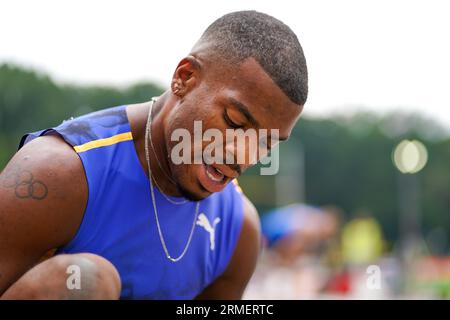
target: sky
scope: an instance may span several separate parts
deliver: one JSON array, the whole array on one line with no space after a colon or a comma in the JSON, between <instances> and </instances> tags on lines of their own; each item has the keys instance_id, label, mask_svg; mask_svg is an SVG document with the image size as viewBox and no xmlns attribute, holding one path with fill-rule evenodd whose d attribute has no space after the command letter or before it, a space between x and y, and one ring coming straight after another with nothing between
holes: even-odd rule
<instances>
[{"instance_id":1,"label":"sky","mask_svg":"<svg viewBox=\"0 0 450 320\"><path fill-rule=\"evenodd\" d=\"M347 114L361 109L383 113L393 111L420 112L450 128L450 2L433 0L413 1L394 0L362 1L345 0L333 1L318 0L302 1L231 0L225 1L140 1L136 0L118 1L81 0L73 1L51 1L0 0L0 62L13 62L49 73L57 81L66 83L127 85L140 81L154 81L166 87L178 62L186 55L207 26L220 16L232 11L254 9L274 16L289 25L297 35L304 50L308 66L310 91L304 114L311 116L331 116L336 113Z\"/></svg>"}]
</instances>

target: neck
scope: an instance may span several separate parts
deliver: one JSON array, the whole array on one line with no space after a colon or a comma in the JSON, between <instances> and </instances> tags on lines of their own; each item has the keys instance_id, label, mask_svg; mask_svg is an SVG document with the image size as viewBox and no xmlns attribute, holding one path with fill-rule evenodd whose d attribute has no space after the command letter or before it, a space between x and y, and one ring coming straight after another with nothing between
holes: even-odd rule
<instances>
[{"instance_id":1,"label":"neck","mask_svg":"<svg viewBox=\"0 0 450 320\"><path fill-rule=\"evenodd\" d=\"M165 141L165 120L174 105L176 101L171 95L170 91L166 91L153 103L152 112L151 134L154 150L149 138L147 142L148 146L148 153L152 178L154 182L154 187L158 187L160 191L169 196L181 196L179 191L173 180L169 162L167 147ZM148 102L138 106L140 110L136 110L135 119L138 124L136 128L135 142L138 155L145 172L148 177L148 169L145 152L145 134L148 115L152 102Z\"/></svg>"}]
</instances>

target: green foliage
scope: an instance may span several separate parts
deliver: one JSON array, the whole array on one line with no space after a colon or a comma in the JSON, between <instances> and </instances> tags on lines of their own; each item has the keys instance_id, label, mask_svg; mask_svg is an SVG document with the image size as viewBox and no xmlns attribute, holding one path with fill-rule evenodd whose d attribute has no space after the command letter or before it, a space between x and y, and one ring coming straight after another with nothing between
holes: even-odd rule
<instances>
[{"instance_id":1,"label":"green foliage","mask_svg":"<svg viewBox=\"0 0 450 320\"><path fill-rule=\"evenodd\" d=\"M6 160L13 154L21 137L24 133L58 125L65 119L108 107L127 103L128 104L149 100L153 96L158 95L164 90L152 84L138 84L121 90L111 87L96 87L64 86L55 84L49 77L41 73L28 70L12 65L5 64L0 66L0 144L2 148L0 152L0 168L6 164Z\"/></svg>"}]
</instances>

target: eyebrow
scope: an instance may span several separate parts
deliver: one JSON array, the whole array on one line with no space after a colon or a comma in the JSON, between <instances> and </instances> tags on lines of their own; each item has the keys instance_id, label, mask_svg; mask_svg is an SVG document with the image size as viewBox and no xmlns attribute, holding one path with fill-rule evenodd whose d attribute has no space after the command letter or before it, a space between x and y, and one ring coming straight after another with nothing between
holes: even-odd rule
<instances>
[{"instance_id":1,"label":"eyebrow","mask_svg":"<svg viewBox=\"0 0 450 320\"><path fill-rule=\"evenodd\" d=\"M251 124L257 127L260 127L259 123L253 116L250 112L248 107L246 105L239 101L231 97L229 99L230 104L232 104L238 111L242 113ZM280 141L285 141L289 139L289 137L278 137L279 142Z\"/></svg>"}]
</instances>

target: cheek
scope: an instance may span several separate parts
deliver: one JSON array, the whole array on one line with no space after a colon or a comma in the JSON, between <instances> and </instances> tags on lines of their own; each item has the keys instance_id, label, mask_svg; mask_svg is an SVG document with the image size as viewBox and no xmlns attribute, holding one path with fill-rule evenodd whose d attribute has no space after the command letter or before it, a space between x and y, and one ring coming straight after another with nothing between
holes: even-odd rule
<instances>
[{"instance_id":1,"label":"cheek","mask_svg":"<svg viewBox=\"0 0 450 320\"><path fill-rule=\"evenodd\" d=\"M193 102L193 99L186 99L172 110L166 119L164 132L166 144L167 155L171 155L173 149L177 155L179 148L174 149L182 140L185 144L188 140L190 143L191 162L196 155L202 156L205 148L212 141L203 141L203 133L208 129L217 129L221 131L224 138L225 136L225 125L222 118L222 113L219 107L215 105L209 100L201 104ZM171 166L180 173L183 172L191 172L197 166L188 164L177 164L171 163ZM183 139L178 138L182 132ZM197 127L197 131L193 130ZM185 139L186 135L189 139Z\"/></svg>"}]
</instances>

